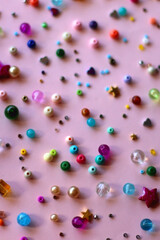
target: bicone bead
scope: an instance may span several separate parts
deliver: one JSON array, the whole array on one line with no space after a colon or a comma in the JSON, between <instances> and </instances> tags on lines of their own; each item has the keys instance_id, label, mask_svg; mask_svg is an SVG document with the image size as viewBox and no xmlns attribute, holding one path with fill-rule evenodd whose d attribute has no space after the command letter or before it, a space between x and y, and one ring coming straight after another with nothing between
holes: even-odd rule
<instances>
[{"instance_id":1,"label":"bicone bead","mask_svg":"<svg viewBox=\"0 0 160 240\"><path fill-rule=\"evenodd\" d=\"M74 139L74 138L70 136L68 136L65 138L65 142L71 145L72 143L73 145Z\"/></svg>"},{"instance_id":2,"label":"bicone bead","mask_svg":"<svg viewBox=\"0 0 160 240\"><path fill-rule=\"evenodd\" d=\"M30 39L29 41L28 39L27 45L29 48L34 49L35 49L36 45L36 42L34 40Z\"/></svg>"},{"instance_id":3,"label":"bicone bead","mask_svg":"<svg viewBox=\"0 0 160 240\"><path fill-rule=\"evenodd\" d=\"M84 164L86 160L85 156L82 154L81 154L77 156L76 161L80 164Z\"/></svg>"},{"instance_id":4,"label":"bicone bead","mask_svg":"<svg viewBox=\"0 0 160 240\"><path fill-rule=\"evenodd\" d=\"M7 99L7 92L3 90L0 90L0 99L5 100Z\"/></svg>"},{"instance_id":5,"label":"bicone bead","mask_svg":"<svg viewBox=\"0 0 160 240\"><path fill-rule=\"evenodd\" d=\"M51 100L55 103L60 103L61 101L61 96L57 93L56 93L51 96Z\"/></svg>"},{"instance_id":6,"label":"bicone bead","mask_svg":"<svg viewBox=\"0 0 160 240\"><path fill-rule=\"evenodd\" d=\"M136 150L132 152L131 155L131 161L135 163L143 164L145 162L146 158L146 157L143 151L139 150Z\"/></svg>"},{"instance_id":7,"label":"bicone bead","mask_svg":"<svg viewBox=\"0 0 160 240\"><path fill-rule=\"evenodd\" d=\"M20 74L20 70L17 66L13 66L9 68L9 73L12 78L17 78Z\"/></svg>"},{"instance_id":8,"label":"bicone bead","mask_svg":"<svg viewBox=\"0 0 160 240\"><path fill-rule=\"evenodd\" d=\"M158 89L154 88L150 89L149 93L149 97L154 100L159 100L160 98L160 93Z\"/></svg>"},{"instance_id":9,"label":"bicone bead","mask_svg":"<svg viewBox=\"0 0 160 240\"><path fill-rule=\"evenodd\" d=\"M130 183L126 183L123 187L123 192L127 195L134 195L135 191L135 186L134 185Z\"/></svg>"},{"instance_id":10,"label":"bicone bead","mask_svg":"<svg viewBox=\"0 0 160 240\"><path fill-rule=\"evenodd\" d=\"M74 20L73 23L73 28L77 30L81 30L82 28L82 23L78 20Z\"/></svg>"},{"instance_id":11,"label":"bicone bead","mask_svg":"<svg viewBox=\"0 0 160 240\"><path fill-rule=\"evenodd\" d=\"M93 175L97 173L97 168L95 166L91 166L88 168L88 172Z\"/></svg>"},{"instance_id":12,"label":"bicone bead","mask_svg":"<svg viewBox=\"0 0 160 240\"><path fill-rule=\"evenodd\" d=\"M107 196L107 195L110 191L110 187L107 183L103 182L101 182L97 184L96 189L96 193L97 193L99 197L103 197Z\"/></svg>"},{"instance_id":13,"label":"bicone bead","mask_svg":"<svg viewBox=\"0 0 160 240\"><path fill-rule=\"evenodd\" d=\"M71 167L70 163L67 161L63 161L60 166L63 171L68 171Z\"/></svg>"},{"instance_id":14,"label":"bicone bead","mask_svg":"<svg viewBox=\"0 0 160 240\"><path fill-rule=\"evenodd\" d=\"M87 125L91 127L94 127L96 124L96 122L94 118L88 118L87 121Z\"/></svg>"},{"instance_id":15,"label":"bicone bead","mask_svg":"<svg viewBox=\"0 0 160 240\"><path fill-rule=\"evenodd\" d=\"M17 53L18 52L16 47L11 46L9 49L9 51L14 57Z\"/></svg>"},{"instance_id":16,"label":"bicone bead","mask_svg":"<svg viewBox=\"0 0 160 240\"><path fill-rule=\"evenodd\" d=\"M27 137L31 138L35 138L36 133L35 132L33 129L28 129L26 132Z\"/></svg>"},{"instance_id":17,"label":"bicone bead","mask_svg":"<svg viewBox=\"0 0 160 240\"><path fill-rule=\"evenodd\" d=\"M93 38L91 38L89 42L90 46L94 48L100 47L99 46L99 41L97 39Z\"/></svg>"},{"instance_id":18,"label":"bicone bead","mask_svg":"<svg viewBox=\"0 0 160 240\"><path fill-rule=\"evenodd\" d=\"M29 215L25 213L21 212L23 213L20 213L17 217L17 221L19 225L23 226L27 226L31 223L31 219Z\"/></svg>"},{"instance_id":19,"label":"bicone bead","mask_svg":"<svg viewBox=\"0 0 160 240\"><path fill-rule=\"evenodd\" d=\"M103 165L105 163L105 159L102 155L98 155L95 157L95 161L97 165Z\"/></svg>"},{"instance_id":20,"label":"bicone bead","mask_svg":"<svg viewBox=\"0 0 160 240\"><path fill-rule=\"evenodd\" d=\"M47 117L52 117L53 115L53 108L49 106L46 106L43 111L44 115L49 116Z\"/></svg>"},{"instance_id":21,"label":"bicone bead","mask_svg":"<svg viewBox=\"0 0 160 240\"><path fill-rule=\"evenodd\" d=\"M44 99L44 95L42 91L38 90L34 90L36 91L33 91L32 95L32 99L36 102L38 103L42 103Z\"/></svg>"},{"instance_id":22,"label":"bicone bead","mask_svg":"<svg viewBox=\"0 0 160 240\"><path fill-rule=\"evenodd\" d=\"M105 159L107 160L109 158L110 154L110 149L108 145L104 144L103 144L99 146L98 150L101 155L104 156Z\"/></svg>"},{"instance_id":23,"label":"bicone bead","mask_svg":"<svg viewBox=\"0 0 160 240\"><path fill-rule=\"evenodd\" d=\"M52 155L49 153L45 153L43 156L44 161L49 162L51 162L53 159L53 155Z\"/></svg>"},{"instance_id":24,"label":"bicone bead","mask_svg":"<svg viewBox=\"0 0 160 240\"><path fill-rule=\"evenodd\" d=\"M74 154L78 153L79 150L77 146L76 145L72 145L70 148L70 153Z\"/></svg>"},{"instance_id":25,"label":"bicone bead","mask_svg":"<svg viewBox=\"0 0 160 240\"><path fill-rule=\"evenodd\" d=\"M24 177L30 179L28 178L32 178L32 172L28 170L27 169L24 173Z\"/></svg>"},{"instance_id":26,"label":"bicone bead","mask_svg":"<svg viewBox=\"0 0 160 240\"><path fill-rule=\"evenodd\" d=\"M73 218L72 221L72 225L76 228L80 228L81 229L85 228L87 222L86 219L84 219L78 216L77 216Z\"/></svg>"},{"instance_id":27,"label":"bicone bead","mask_svg":"<svg viewBox=\"0 0 160 240\"><path fill-rule=\"evenodd\" d=\"M71 33L67 32L64 32L62 35L63 40L67 41L71 41L72 37Z\"/></svg>"},{"instance_id":28,"label":"bicone bead","mask_svg":"<svg viewBox=\"0 0 160 240\"><path fill-rule=\"evenodd\" d=\"M148 231L152 230L153 226L153 224L151 220L149 219L143 219L140 224L141 227L144 231Z\"/></svg>"},{"instance_id":29,"label":"bicone bead","mask_svg":"<svg viewBox=\"0 0 160 240\"><path fill-rule=\"evenodd\" d=\"M25 34L30 35L31 33L31 28L29 24L27 23L22 23L20 26L20 31Z\"/></svg>"},{"instance_id":30,"label":"bicone bead","mask_svg":"<svg viewBox=\"0 0 160 240\"><path fill-rule=\"evenodd\" d=\"M5 108L4 113L6 117L7 118L11 120L13 120L17 119L19 115L19 111L17 107L13 105L9 105Z\"/></svg>"}]
</instances>

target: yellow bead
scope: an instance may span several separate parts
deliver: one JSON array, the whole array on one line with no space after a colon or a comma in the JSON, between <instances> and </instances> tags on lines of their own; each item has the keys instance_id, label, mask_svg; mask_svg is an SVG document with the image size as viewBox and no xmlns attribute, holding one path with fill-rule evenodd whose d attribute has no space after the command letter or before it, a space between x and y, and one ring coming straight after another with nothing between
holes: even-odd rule
<instances>
[{"instance_id":1,"label":"yellow bead","mask_svg":"<svg viewBox=\"0 0 160 240\"><path fill-rule=\"evenodd\" d=\"M58 215L56 214L52 214L50 217L51 220L55 222L56 222L60 219L58 219Z\"/></svg>"},{"instance_id":2,"label":"yellow bead","mask_svg":"<svg viewBox=\"0 0 160 240\"><path fill-rule=\"evenodd\" d=\"M20 153L22 154L20 155L26 155L27 153L26 149L21 149Z\"/></svg>"},{"instance_id":3,"label":"yellow bead","mask_svg":"<svg viewBox=\"0 0 160 240\"><path fill-rule=\"evenodd\" d=\"M141 44L138 46L139 50L143 51L144 50L144 46Z\"/></svg>"},{"instance_id":4,"label":"yellow bead","mask_svg":"<svg viewBox=\"0 0 160 240\"><path fill-rule=\"evenodd\" d=\"M43 156L44 161L49 162L51 162L53 160L53 156L49 153L45 153Z\"/></svg>"},{"instance_id":5,"label":"yellow bead","mask_svg":"<svg viewBox=\"0 0 160 240\"><path fill-rule=\"evenodd\" d=\"M129 20L134 22L135 20L136 19L132 16L129 18L131 19Z\"/></svg>"},{"instance_id":6,"label":"yellow bead","mask_svg":"<svg viewBox=\"0 0 160 240\"><path fill-rule=\"evenodd\" d=\"M156 152L153 148L152 150L151 148L150 153L155 156L156 154Z\"/></svg>"},{"instance_id":7,"label":"yellow bead","mask_svg":"<svg viewBox=\"0 0 160 240\"><path fill-rule=\"evenodd\" d=\"M60 188L59 187L55 185L56 186L52 186L51 188L51 192L54 196L58 196L60 193Z\"/></svg>"},{"instance_id":8,"label":"yellow bead","mask_svg":"<svg viewBox=\"0 0 160 240\"><path fill-rule=\"evenodd\" d=\"M80 193L79 189L75 186L71 186L68 191L68 195L72 198L78 198L78 197Z\"/></svg>"},{"instance_id":9,"label":"yellow bead","mask_svg":"<svg viewBox=\"0 0 160 240\"><path fill-rule=\"evenodd\" d=\"M127 109L130 109L130 106L129 105L125 105L126 110Z\"/></svg>"},{"instance_id":10,"label":"yellow bead","mask_svg":"<svg viewBox=\"0 0 160 240\"><path fill-rule=\"evenodd\" d=\"M15 78L19 76L20 75L20 71L18 67L14 66L13 66L9 68L9 73L11 77Z\"/></svg>"}]
</instances>

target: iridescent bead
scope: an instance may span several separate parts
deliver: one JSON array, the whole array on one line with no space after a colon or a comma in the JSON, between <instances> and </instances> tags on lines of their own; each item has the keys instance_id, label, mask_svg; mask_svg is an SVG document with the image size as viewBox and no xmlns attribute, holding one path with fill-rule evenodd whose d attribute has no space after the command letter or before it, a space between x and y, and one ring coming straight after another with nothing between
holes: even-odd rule
<instances>
[{"instance_id":1,"label":"iridescent bead","mask_svg":"<svg viewBox=\"0 0 160 240\"><path fill-rule=\"evenodd\" d=\"M85 228L87 222L86 219L84 219L78 216L77 216L73 218L72 221L72 225L76 228L80 228L81 229Z\"/></svg>"},{"instance_id":2,"label":"iridescent bead","mask_svg":"<svg viewBox=\"0 0 160 240\"><path fill-rule=\"evenodd\" d=\"M93 175L97 173L97 168L95 166L91 166L88 168L88 172Z\"/></svg>"},{"instance_id":3,"label":"iridescent bead","mask_svg":"<svg viewBox=\"0 0 160 240\"><path fill-rule=\"evenodd\" d=\"M107 195L110 191L110 187L107 183L103 182L101 182L97 184L96 189L96 193L97 193L99 197L103 197L107 196Z\"/></svg>"},{"instance_id":4,"label":"iridescent bead","mask_svg":"<svg viewBox=\"0 0 160 240\"><path fill-rule=\"evenodd\" d=\"M145 162L146 158L144 152L140 150L135 150L135 151L131 153L131 161L135 163L142 164Z\"/></svg>"},{"instance_id":5,"label":"iridescent bead","mask_svg":"<svg viewBox=\"0 0 160 240\"><path fill-rule=\"evenodd\" d=\"M105 160L104 156L100 155L98 155L95 157L95 161L97 165L103 165L105 162Z\"/></svg>"},{"instance_id":6,"label":"iridescent bead","mask_svg":"<svg viewBox=\"0 0 160 240\"><path fill-rule=\"evenodd\" d=\"M21 212L23 213L20 213L17 217L17 221L19 225L24 226L28 226L30 224L31 220L29 215L25 213Z\"/></svg>"},{"instance_id":7,"label":"iridescent bead","mask_svg":"<svg viewBox=\"0 0 160 240\"><path fill-rule=\"evenodd\" d=\"M79 150L77 146L76 145L72 145L70 148L70 153L74 154L78 153Z\"/></svg>"},{"instance_id":8,"label":"iridescent bead","mask_svg":"<svg viewBox=\"0 0 160 240\"><path fill-rule=\"evenodd\" d=\"M141 228L145 231L149 231L152 230L153 226L153 222L149 219L143 219L140 224Z\"/></svg>"},{"instance_id":9,"label":"iridescent bead","mask_svg":"<svg viewBox=\"0 0 160 240\"><path fill-rule=\"evenodd\" d=\"M110 149L108 145L104 144L103 144L99 146L98 150L101 155L104 156L105 159L107 160L109 158L110 154Z\"/></svg>"},{"instance_id":10,"label":"iridescent bead","mask_svg":"<svg viewBox=\"0 0 160 240\"><path fill-rule=\"evenodd\" d=\"M134 185L130 183L126 183L123 187L123 192L127 195L134 195L135 191L135 186Z\"/></svg>"},{"instance_id":11,"label":"iridescent bead","mask_svg":"<svg viewBox=\"0 0 160 240\"><path fill-rule=\"evenodd\" d=\"M32 98L35 102L42 103L44 99L44 95L42 91L38 90L34 90L36 91L33 91L32 96Z\"/></svg>"},{"instance_id":12,"label":"iridescent bead","mask_svg":"<svg viewBox=\"0 0 160 240\"><path fill-rule=\"evenodd\" d=\"M34 130L32 129L28 129L26 132L27 137L31 138L35 138L35 134L36 135Z\"/></svg>"},{"instance_id":13,"label":"iridescent bead","mask_svg":"<svg viewBox=\"0 0 160 240\"><path fill-rule=\"evenodd\" d=\"M17 107L13 105L9 105L5 108L4 113L6 117L7 118L11 120L13 120L17 119L19 115L19 111Z\"/></svg>"},{"instance_id":14,"label":"iridescent bead","mask_svg":"<svg viewBox=\"0 0 160 240\"><path fill-rule=\"evenodd\" d=\"M27 23L22 23L20 26L20 31L25 34L30 35L31 33L31 28L29 24Z\"/></svg>"},{"instance_id":15,"label":"iridescent bead","mask_svg":"<svg viewBox=\"0 0 160 240\"><path fill-rule=\"evenodd\" d=\"M154 100L159 100L160 98L160 93L158 89L154 88L150 89L149 93L149 97Z\"/></svg>"},{"instance_id":16,"label":"iridescent bead","mask_svg":"<svg viewBox=\"0 0 160 240\"><path fill-rule=\"evenodd\" d=\"M87 121L87 125L91 127L94 127L96 124L96 122L94 118L88 118Z\"/></svg>"},{"instance_id":17,"label":"iridescent bead","mask_svg":"<svg viewBox=\"0 0 160 240\"><path fill-rule=\"evenodd\" d=\"M63 0L51 0L52 4L58 7L62 5L63 4Z\"/></svg>"}]
</instances>

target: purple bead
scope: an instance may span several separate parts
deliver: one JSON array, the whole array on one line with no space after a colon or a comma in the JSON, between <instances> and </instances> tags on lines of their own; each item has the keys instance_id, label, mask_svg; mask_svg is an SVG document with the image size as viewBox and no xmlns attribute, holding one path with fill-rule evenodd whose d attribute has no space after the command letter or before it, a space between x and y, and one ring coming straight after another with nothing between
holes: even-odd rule
<instances>
[{"instance_id":1,"label":"purple bead","mask_svg":"<svg viewBox=\"0 0 160 240\"><path fill-rule=\"evenodd\" d=\"M72 221L72 225L76 228L80 228L81 229L85 228L87 222L86 219L84 219L78 216L77 216L73 218Z\"/></svg>"},{"instance_id":2,"label":"purple bead","mask_svg":"<svg viewBox=\"0 0 160 240\"><path fill-rule=\"evenodd\" d=\"M38 202L43 203L44 203L44 197L42 196L40 196L37 198Z\"/></svg>"},{"instance_id":3,"label":"purple bead","mask_svg":"<svg viewBox=\"0 0 160 240\"><path fill-rule=\"evenodd\" d=\"M32 99L35 101L39 103L42 103L44 99L44 95L43 92L40 91L40 90L37 90L33 91L32 95Z\"/></svg>"},{"instance_id":4,"label":"purple bead","mask_svg":"<svg viewBox=\"0 0 160 240\"><path fill-rule=\"evenodd\" d=\"M107 160L109 157L110 153L110 149L108 145L104 144L103 144L99 146L98 150L101 155L104 156L105 159Z\"/></svg>"},{"instance_id":5,"label":"purple bead","mask_svg":"<svg viewBox=\"0 0 160 240\"><path fill-rule=\"evenodd\" d=\"M27 23L22 23L20 26L20 31L25 34L30 35L31 33L31 28L29 24Z\"/></svg>"},{"instance_id":6,"label":"purple bead","mask_svg":"<svg viewBox=\"0 0 160 240\"><path fill-rule=\"evenodd\" d=\"M124 82L129 83L133 82L132 81L132 77L130 75L126 75L124 78Z\"/></svg>"},{"instance_id":7,"label":"purple bead","mask_svg":"<svg viewBox=\"0 0 160 240\"><path fill-rule=\"evenodd\" d=\"M28 240L28 238L24 236L23 237L22 236L20 240Z\"/></svg>"},{"instance_id":8,"label":"purple bead","mask_svg":"<svg viewBox=\"0 0 160 240\"><path fill-rule=\"evenodd\" d=\"M0 67L0 78L9 78L10 76L9 72L10 66L11 65L2 65L4 66Z\"/></svg>"}]
</instances>

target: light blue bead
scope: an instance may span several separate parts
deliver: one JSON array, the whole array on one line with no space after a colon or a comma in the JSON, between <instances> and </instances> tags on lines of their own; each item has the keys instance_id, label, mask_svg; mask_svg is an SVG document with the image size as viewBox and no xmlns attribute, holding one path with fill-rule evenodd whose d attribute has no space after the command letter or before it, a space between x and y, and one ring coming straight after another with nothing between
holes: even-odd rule
<instances>
[{"instance_id":1,"label":"light blue bead","mask_svg":"<svg viewBox=\"0 0 160 240\"><path fill-rule=\"evenodd\" d=\"M77 83L77 86L81 86L82 84L79 80Z\"/></svg>"},{"instance_id":2,"label":"light blue bead","mask_svg":"<svg viewBox=\"0 0 160 240\"><path fill-rule=\"evenodd\" d=\"M59 40L55 43L58 45L62 44L61 43Z\"/></svg>"},{"instance_id":3,"label":"light blue bead","mask_svg":"<svg viewBox=\"0 0 160 240\"><path fill-rule=\"evenodd\" d=\"M149 219L143 219L140 224L141 227L144 231L148 231L152 230L153 226L153 224L151 220Z\"/></svg>"},{"instance_id":4,"label":"light blue bead","mask_svg":"<svg viewBox=\"0 0 160 240\"><path fill-rule=\"evenodd\" d=\"M103 165L105 163L105 159L102 155L98 155L95 157L95 161L97 165Z\"/></svg>"},{"instance_id":5,"label":"light blue bead","mask_svg":"<svg viewBox=\"0 0 160 240\"><path fill-rule=\"evenodd\" d=\"M127 43L128 41L128 39L124 37L123 40L124 43Z\"/></svg>"},{"instance_id":6,"label":"light blue bead","mask_svg":"<svg viewBox=\"0 0 160 240\"><path fill-rule=\"evenodd\" d=\"M91 86L90 83L86 83L86 87L90 87Z\"/></svg>"},{"instance_id":7,"label":"light blue bead","mask_svg":"<svg viewBox=\"0 0 160 240\"><path fill-rule=\"evenodd\" d=\"M16 31L15 33L14 31L14 35L17 36L20 34Z\"/></svg>"},{"instance_id":8,"label":"light blue bead","mask_svg":"<svg viewBox=\"0 0 160 240\"><path fill-rule=\"evenodd\" d=\"M93 175L97 173L97 168L95 166L91 166L88 168L88 172Z\"/></svg>"},{"instance_id":9,"label":"light blue bead","mask_svg":"<svg viewBox=\"0 0 160 240\"><path fill-rule=\"evenodd\" d=\"M130 183L126 183L123 187L123 192L127 195L134 195L135 191L135 186L134 185Z\"/></svg>"},{"instance_id":10,"label":"light blue bead","mask_svg":"<svg viewBox=\"0 0 160 240\"><path fill-rule=\"evenodd\" d=\"M91 118L88 118L87 121L87 125L91 127L93 127L97 124L96 123L95 119Z\"/></svg>"},{"instance_id":11,"label":"light blue bead","mask_svg":"<svg viewBox=\"0 0 160 240\"><path fill-rule=\"evenodd\" d=\"M51 7L49 6L47 6L47 10L51 10Z\"/></svg>"},{"instance_id":12,"label":"light blue bead","mask_svg":"<svg viewBox=\"0 0 160 240\"><path fill-rule=\"evenodd\" d=\"M123 7L120 7L118 10L118 14L121 16L126 16L127 14L127 9Z\"/></svg>"},{"instance_id":13,"label":"light blue bead","mask_svg":"<svg viewBox=\"0 0 160 240\"><path fill-rule=\"evenodd\" d=\"M25 213L21 212L23 213L20 213L17 217L17 221L19 225L24 226L28 226L30 224L31 220L29 215Z\"/></svg>"},{"instance_id":14,"label":"light blue bead","mask_svg":"<svg viewBox=\"0 0 160 240\"><path fill-rule=\"evenodd\" d=\"M57 7L62 5L63 4L63 0L52 0L50 1L54 4L53 5L57 6Z\"/></svg>"},{"instance_id":15,"label":"light blue bead","mask_svg":"<svg viewBox=\"0 0 160 240\"><path fill-rule=\"evenodd\" d=\"M77 146L76 145L72 145L70 148L70 153L74 154L78 153L79 150Z\"/></svg>"},{"instance_id":16,"label":"light blue bead","mask_svg":"<svg viewBox=\"0 0 160 240\"><path fill-rule=\"evenodd\" d=\"M104 70L105 74L109 74L110 73L108 69L106 69Z\"/></svg>"},{"instance_id":17,"label":"light blue bead","mask_svg":"<svg viewBox=\"0 0 160 240\"><path fill-rule=\"evenodd\" d=\"M109 128L108 126L107 131L110 135L114 134L114 128L110 127Z\"/></svg>"},{"instance_id":18,"label":"light blue bead","mask_svg":"<svg viewBox=\"0 0 160 240\"><path fill-rule=\"evenodd\" d=\"M105 73L104 70L101 70L100 73L102 75L106 74Z\"/></svg>"},{"instance_id":19,"label":"light blue bead","mask_svg":"<svg viewBox=\"0 0 160 240\"><path fill-rule=\"evenodd\" d=\"M109 91L109 87L107 87L106 86L105 91Z\"/></svg>"},{"instance_id":20,"label":"light blue bead","mask_svg":"<svg viewBox=\"0 0 160 240\"><path fill-rule=\"evenodd\" d=\"M27 137L31 138L35 138L35 131L32 129L28 129L26 132Z\"/></svg>"},{"instance_id":21,"label":"light blue bead","mask_svg":"<svg viewBox=\"0 0 160 240\"><path fill-rule=\"evenodd\" d=\"M108 59L111 59L112 57L109 53L107 56Z\"/></svg>"},{"instance_id":22,"label":"light blue bead","mask_svg":"<svg viewBox=\"0 0 160 240\"><path fill-rule=\"evenodd\" d=\"M143 174L146 172L144 170L140 170L140 173Z\"/></svg>"}]
</instances>

